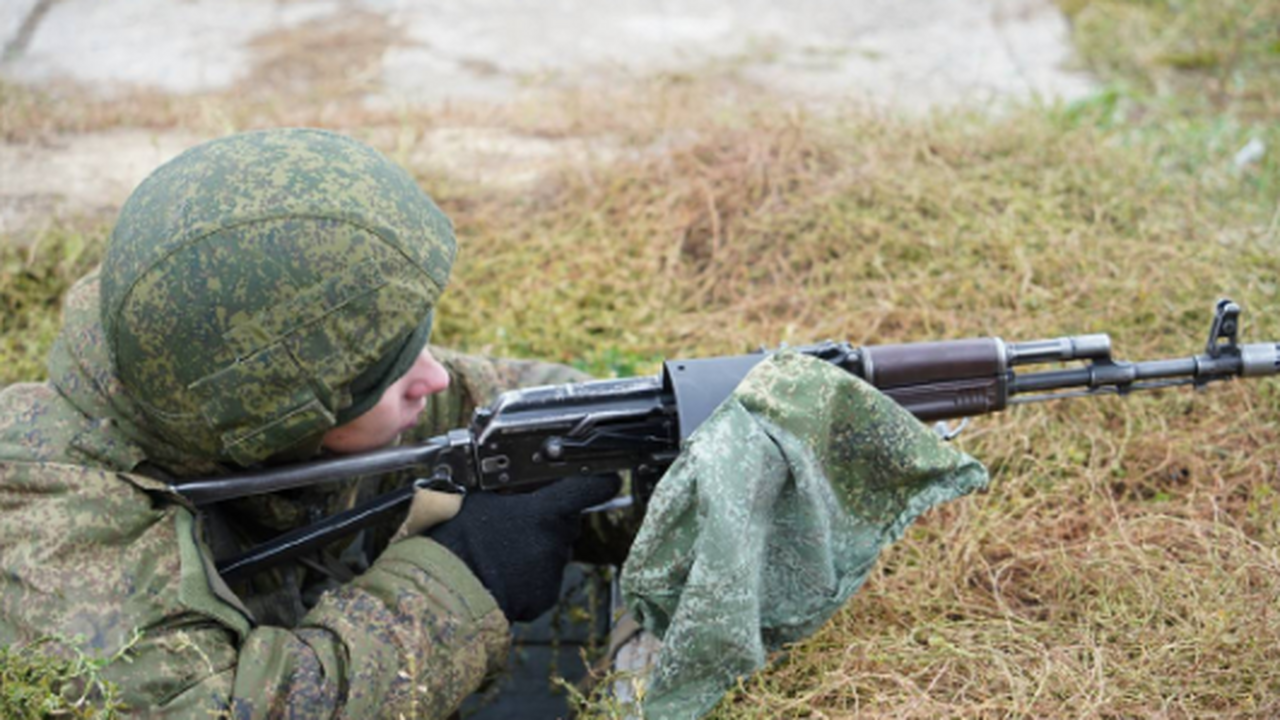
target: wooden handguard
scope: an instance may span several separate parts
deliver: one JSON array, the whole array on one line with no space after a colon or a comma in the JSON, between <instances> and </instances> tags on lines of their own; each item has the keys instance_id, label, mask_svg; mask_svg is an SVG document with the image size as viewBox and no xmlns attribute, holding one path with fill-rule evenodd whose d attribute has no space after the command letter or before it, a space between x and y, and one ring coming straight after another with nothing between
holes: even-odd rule
<instances>
[{"instance_id":1,"label":"wooden handguard","mask_svg":"<svg viewBox=\"0 0 1280 720\"><path fill-rule=\"evenodd\" d=\"M862 378L882 390L901 386L918 385L939 381L999 377L1007 370L1006 355L1003 342L994 338L977 338L963 340L884 345L859 348L862 359Z\"/></svg>"},{"instance_id":2,"label":"wooden handguard","mask_svg":"<svg viewBox=\"0 0 1280 720\"><path fill-rule=\"evenodd\" d=\"M860 347L862 377L922 420L927 421L985 414L1006 408L1008 399L1007 356L1003 342L992 337L960 340Z\"/></svg>"}]
</instances>

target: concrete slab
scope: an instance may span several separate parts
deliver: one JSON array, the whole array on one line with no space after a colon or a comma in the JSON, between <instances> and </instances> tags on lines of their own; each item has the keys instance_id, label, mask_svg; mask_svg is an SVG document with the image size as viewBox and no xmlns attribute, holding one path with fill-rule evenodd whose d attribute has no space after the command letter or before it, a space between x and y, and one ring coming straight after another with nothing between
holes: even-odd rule
<instances>
[{"instance_id":1,"label":"concrete slab","mask_svg":"<svg viewBox=\"0 0 1280 720\"><path fill-rule=\"evenodd\" d=\"M992 108L1011 101L1068 101L1083 97L1094 89L1093 79L1072 69L1067 21L1052 3L1041 0L996 0L938 3L921 1L865 0L858 7L867 12L856 24L814 33L808 45L779 50L775 62L753 64L745 74L777 90L838 102L863 102L921 112L937 107L960 106Z\"/></svg>"},{"instance_id":2,"label":"concrete slab","mask_svg":"<svg viewBox=\"0 0 1280 720\"><path fill-rule=\"evenodd\" d=\"M42 144L0 144L0 235L39 225L59 216L114 215L136 185L159 165L201 140L187 133L156 133L139 130L119 130L107 132L61 136Z\"/></svg>"},{"instance_id":3,"label":"concrete slab","mask_svg":"<svg viewBox=\"0 0 1280 720\"><path fill-rule=\"evenodd\" d=\"M864 99L913 109L1023 97L1076 97L1089 89L1088 79L1069 70L1068 25L1050 0L863 0L857 4L830 0L795 0L784 7L768 0L685 0L679 4L646 0L526 2L522 0L287 0L61 0L50 7L22 53L6 62L4 74L33 84L65 76L106 92L118 84L143 85L181 94L226 89L247 77L254 62L253 39L312 21L340 26L352 12L379 13L404 35L386 46L372 100L430 104L462 99L501 100L547 87L616 83L657 74L714 71L735 73L806 101Z\"/></svg>"},{"instance_id":4,"label":"concrete slab","mask_svg":"<svg viewBox=\"0 0 1280 720\"><path fill-rule=\"evenodd\" d=\"M1091 91L1090 79L1071 70L1068 25L1051 0L793 0L785 5L767 0L613 0L607 4L586 0L171 0L0 0L1 78L38 86L66 79L79 84L75 93L108 97L139 86L181 96L225 92L305 103L319 96L373 108L439 107L456 101L494 103L538 101L548 91L619 86L656 76L681 75L731 79L761 86L786 101L815 106L869 103L913 112L962 104L993 108L1011 100L1077 98ZM140 177L195 138L120 131L57 139L43 146L0 145L0 232L23 228L52 214L92 214L116 208ZM558 165L614 159L625 152L607 139L533 138L490 127L433 129L420 138L412 163L470 181L510 188L527 186Z\"/></svg>"},{"instance_id":5,"label":"concrete slab","mask_svg":"<svg viewBox=\"0 0 1280 720\"><path fill-rule=\"evenodd\" d=\"M291 28L314 18L334 16L340 6L336 0L275 3L250 0L61 0L50 7L21 54L6 61L3 74L23 82L36 83L65 78L83 83L98 95L108 95L125 86L143 86L175 93L188 93L225 89L246 76L252 66L248 47L253 39L268 31Z\"/></svg>"},{"instance_id":6,"label":"concrete slab","mask_svg":"<svg viewBox=\"0 0 1280 720\"><path fill-rule=\"evenodd\" d=\"M32 17L43 0L5 0L0 6L0 58L21 51L21 44L20 33L24 25L30 18L33 24L42 18Z\"/></svg>"},{"instance_id":7,"label":"concrete slab","mask_svg":"<svg viewBox=\"0 0 1280 720\"><path fill-rule=\"evenodd\" d=\"M407 29L415 44L387 49L384 67L384 93L412 102L429 103L460 97L495 97L544 84L575 86L597 82L617 82L656 74L711 71L734 72L803 101L864 100L916 110L963 103L984 105L1008 98L1077 98L1091 89L1090 79L1068 68L1071 54L1066 21L1050 0L864 0L856 4L817 0L795 0L784 7L766 0L689 0L679 3L619 0L605 4L579 0L534 4L512 0L481 0L408 4L394 0L364 0L365 7L379 8Z\"/></svg>"}]
</instances>

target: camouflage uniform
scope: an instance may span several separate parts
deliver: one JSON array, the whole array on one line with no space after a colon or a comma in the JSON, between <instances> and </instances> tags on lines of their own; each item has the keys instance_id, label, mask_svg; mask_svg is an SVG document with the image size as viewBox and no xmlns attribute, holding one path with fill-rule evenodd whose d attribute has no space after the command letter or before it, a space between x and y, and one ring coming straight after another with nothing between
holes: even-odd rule
<instances>
[{"instance_id":1,"label":"camouflage uniform","mask_svg":"<svg viewBox=\"0 0 1280 720\"><path fill-rule=\"evenodd\" d=\"M428 538L414 537L384 548L375 537L331 550L314 562L255 577L230 589L212 569L212 556L233 553L282 530L346 507L379 484L375 478L239 501L203 514L168 489L168 482L316 452L318 436L360 401L346 389L372 362L415 353L453 259L452 227L405 174L360 144L318 131L273 131L238 136L197 148L157 171L125 205L102 271L81 281L66 297L63 332L50 356L48 383L14 385L0 393L0 644L23 644L49 636L99 657L129 650L104 671L133 711L178 716L435 717L447 714L505 658L509 627L493 600L462 562ZM452 375L451 389L432 400L413 436L428 436L463 424L473 408L508 387L579 379L573 371L549 365L476 358L435 350ZM354 580L336 556L352 562L377 558Z\"/></svg>"}]
</instances>

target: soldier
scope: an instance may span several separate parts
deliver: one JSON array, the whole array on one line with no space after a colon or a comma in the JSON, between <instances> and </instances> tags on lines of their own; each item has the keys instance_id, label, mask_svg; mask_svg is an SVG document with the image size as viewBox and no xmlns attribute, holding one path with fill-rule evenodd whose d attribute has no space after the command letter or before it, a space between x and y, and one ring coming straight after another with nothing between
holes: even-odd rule
<instances>
[{"instance_id":1,"label":"soldier","mask_svg":"<svg viewBox=\"0 0 1280 720\"><path fill-rule=\"evenodd\" d=\"M101 269L78 283L66 298L64 328L48 360L49 382L11 386L0 397L0 644L23 644L47 637L97 656L125 655L104 670L132 711L180 716L435 717L448 714L506 657L509 621L530 619L553 605L583 508L607 500L617 489L606 482L566 481L521 498L516 514L501 496L477 495L430 537L415 535L390 545L369 533L337 555L336 550L226 586L212 561L352 504L377 489L377 478L242 499L200 513L168 487L187 478L334 453L357 452L462 426L474 407L510 386L580 380L573 371L552 364L472 358L427 346L435 306L447 282L456 251L451 223L404 171L373 150L345 137L315 130L276 130L232 136L194 148L158 169L130 196L115 227Z\"/></svg>"}]
</instances>

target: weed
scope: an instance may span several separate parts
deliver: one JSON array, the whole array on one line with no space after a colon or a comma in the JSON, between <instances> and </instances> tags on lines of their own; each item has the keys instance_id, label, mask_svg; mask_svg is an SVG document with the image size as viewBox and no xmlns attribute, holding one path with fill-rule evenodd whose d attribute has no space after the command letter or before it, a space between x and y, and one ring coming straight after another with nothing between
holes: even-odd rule
<instances>
[{"instance_id":1,"label":"weed","mask_svg":"<svg viewBox=\"0 0 1280 720\"><path fill-rule=\"evenodd\" d=\"M90 657L77 649L83 639L47 638L19 647L0 646L0 716L17 720L64 717L86 720L112 720L128 709L121 699L119 688L101 674L108 664L119 661L127 661L129 653L140 637L136 636L118 652L108 658Z\"/></svg>"}]
</instances>

